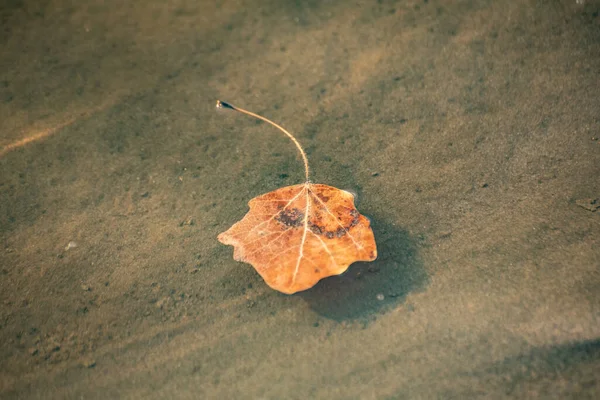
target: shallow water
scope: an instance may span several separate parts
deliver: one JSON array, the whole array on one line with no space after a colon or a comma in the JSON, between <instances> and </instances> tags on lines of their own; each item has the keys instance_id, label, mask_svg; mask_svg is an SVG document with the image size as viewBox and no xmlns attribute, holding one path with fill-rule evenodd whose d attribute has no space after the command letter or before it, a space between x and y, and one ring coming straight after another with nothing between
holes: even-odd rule
<instances>
[{"instance_id":1,"label":"shallow water","mask_svg":"<svg viewBox=\"0 0 600 400\"><path fill-rule=\"evenodd\" d=\"M600 213L592 202L600 197L600 83L600 3L591 1L357 1L294 2L290 1L77 1L10 2L0 10L0 398L321 398L325 399L476 398L598 398L600 389ZM294 133L307 150L313 181L357 192L360 212L371 218L380 257L373 263L355 263L344 275L323 280L312 289L289 297L269 289L250 266L233 261L231 248L218 243L215 237L247 213L247 202L259 194L304 181L302 164L292 143L271 127L231 112L215 112L215 99L226 100L272 119Z\"/></svg>"}]
</instances>

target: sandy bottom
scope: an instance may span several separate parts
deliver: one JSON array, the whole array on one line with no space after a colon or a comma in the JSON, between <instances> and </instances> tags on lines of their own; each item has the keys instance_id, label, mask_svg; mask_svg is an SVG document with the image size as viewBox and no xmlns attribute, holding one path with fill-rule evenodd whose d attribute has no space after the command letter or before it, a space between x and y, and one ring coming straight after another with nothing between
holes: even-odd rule
<instances>
[{"instance_id":1,"label":"sandy bottom","mask_svg":"<svg viewBox=\"0 0 600 400\"><path fill-rule=\"evenodd\" d=\"M299 399L600 398L600 3L586 0L522 1L293 1L26 0L6 2L0 9L0 398L138 398ZM213 106L218 98L270 117L295 134L307 150L314 181L357 192L360 212L371 219L380 255L374 263L356 263L342 276L326 279L310 290L289 297L270 289L250 266L233 261L231 249L215 239L247 212L247 201L258 195L303 181L303 166L291 141L267 125Z\"/></svg>"}]
</instances>

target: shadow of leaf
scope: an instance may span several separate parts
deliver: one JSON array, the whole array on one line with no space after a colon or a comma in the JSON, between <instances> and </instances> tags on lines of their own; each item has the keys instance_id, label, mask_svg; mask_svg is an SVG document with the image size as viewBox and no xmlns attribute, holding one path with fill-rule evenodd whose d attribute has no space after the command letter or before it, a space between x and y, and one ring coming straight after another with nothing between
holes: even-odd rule
<instances>
[{"instance_id":1,"label":"shadow of leaf","mask_svg":"<svg viewBox=\"0 0 600 400\"><path fill-rule=\"evenodd\" d=\"M339 321L365 318L386 310L403 301L408 293L422 289L428 283L428 277L417 254L417 246L414 239L404 230L397 228L374 217L372 224L378 247L378 258L372 263L354 263L343 275L330 277L321 281L313 288L297 295L306 301L315 312L327 318Z\"/></svg>"}]
</instances>

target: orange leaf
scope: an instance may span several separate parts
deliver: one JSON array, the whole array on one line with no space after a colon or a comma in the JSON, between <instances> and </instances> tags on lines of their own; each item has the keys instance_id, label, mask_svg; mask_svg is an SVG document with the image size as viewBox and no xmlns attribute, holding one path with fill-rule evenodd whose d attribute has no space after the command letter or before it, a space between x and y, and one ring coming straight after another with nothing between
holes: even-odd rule
<instances>
[{"instance_id":1,"label":"orange leaf","mask_svg":"<svg viewBox=\"0 0 600 400\"><path fill-rule=\"evenodd\" d=\"M308 289L315 285L320 279L345 272L351 263L358 261L373 261L377 255L376 244L369 220L355 209L353 195L346 191L322 184L306 183L282 188L257 197L249 201L250 210L243 219L235 224L227 231L218 236L219 241L225 244L234 246L234 259L252 264L268 285L278 291L289 294Z\"/></svg>"},{"instance_id":2,"label":"orange leaf","mask_svg":"<svg viewBox=\"0 0 600 400\"><path fill-rule=\"evenodd\" d=\"M290 294L311 288L322 278L343 273L355 261L373 261L377 256L376 244L369 220L356 210L352 194L334 187L320 184L312 184L309 180L309 169L306 154L295 137L285 129L268 119L259 115L217 100L217 108L228 108L267 122L283 132L297 147L304 163L306 183L285 187L254 198L249 202L250 210L244 218L218 237L222 243L234 246L234 260L251 263L269 286L283 293Z\"/></svg>"}]
</instances>

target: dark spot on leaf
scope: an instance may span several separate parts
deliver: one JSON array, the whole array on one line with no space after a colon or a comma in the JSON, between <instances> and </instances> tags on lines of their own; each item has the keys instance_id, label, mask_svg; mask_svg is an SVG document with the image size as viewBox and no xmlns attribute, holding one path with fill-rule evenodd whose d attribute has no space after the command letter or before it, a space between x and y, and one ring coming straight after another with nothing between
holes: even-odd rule
<instances>
[{"instance_id":1,"label":"dark spot on leaf","mask_svg":"<svg viewBox=\"0 0 600 400\"><path fill-rule=\"evenodd\" d=\"M316 225L312 224L310 224L310 229L313 233L317 235L321 235L322 233L322 228Z\"/></svg>"},{"instance_id":2,"label":"dark spot on leaf","mask_svg":"<svg viewBox=\"0 0 600 400\"><path fill-rule=\"evenodd\" d=\"M341 227L340 227L336 230L335 234L337 238L343 237L347 232L347 230Z\"/></svg>"},{"instance_id":3,"label":"dark spot on leaf","mask_svg":"<svg viewBox=\"0 0 600 400\"><path fill-rule=\"evenodd\" d=\"M284 225L290 227L298 227L302 225L304 220L304 214L298 208L294 208L290 210L283 210L274 218L278 221Z\"/></svg>"},{"instance_id":4,"label":"dark spot on leaf","mask_svg":"<svg viewBox=\"0 0 600 400\"><path fill-rule=\"evenodd\" d=\"M327 203L330 198L329 197L322 194L318 194L318 196L323 202Z\"/></svg>"}]
</instances>

